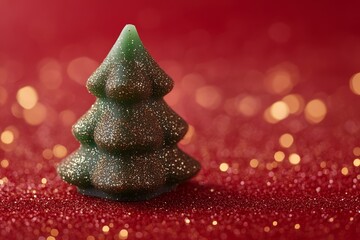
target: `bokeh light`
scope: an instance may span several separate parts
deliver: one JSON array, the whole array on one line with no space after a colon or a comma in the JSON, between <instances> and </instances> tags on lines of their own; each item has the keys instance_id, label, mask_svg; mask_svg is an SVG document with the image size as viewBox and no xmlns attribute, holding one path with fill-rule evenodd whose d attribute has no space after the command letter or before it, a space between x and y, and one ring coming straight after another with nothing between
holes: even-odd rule
<instances>
[{"instance_id":1,"label":"bokeh light","mask_svg":"<svg viewBox=\"0 0 360 240\"><path fill-rule=\"evenodd\" d=\"M64 146L60 144L56 144L53 148L53 155L58 158L62 158L66 156L67 154L67 148Z\"/></svg>"},{"instance_id":2,"label":"bokeh light","mask_svg":"<svg viewBox=\"0 0 360 240\"><path fill-rule=\"evenodd\" d=\"M245 96L239 100L237 104L237 108L238 112L245 116L251 117L258 113L258 112L260 109L261 105L260 101L256 98L252 96Z\"/></svg>"},{"instance_id":3,"label":"bokeh light","mask_svg":"<svg viewBox=\"0 0 360 240\"><path fill-rule=\"evenodd\" d=\"M271 105L270 109L270 113L272 117L273 118L280 121L288 117L289 115L289 108L287 104L285 102L281 101L278 101Z\"/></svg>"},{"instance_id":4,"label":"bokeh light","mask_svg":"<svg viewBox=\"0 0 360 240\"><path fill-rule=\"evenodd\" d=\"M14 133L10 130L6 130L2 132L0 136L1 142L3 142L5 144L11 144L14 140L15 136L14 138Z\"/></svg>"},{"instance_id":5,"label":"bokeh light","mask_svg":"<svg viewBox=\"0 0 360 240\"><path fill-rule=\"evenodd\" d=\"M259 161L256 159L251 159L249 163L249 165L253 168L257 168L259 164Z\"/></svg>"},{"instance_id":6,"label":"bokeh light","mask_svg":"<svg viewBox=\"0 0 360 240\"><path fill-rule=\"evenodd\" d=\"M24 109L23 113L24 121L30 125L38 125L44 122L45 120L47 115L47 111L46 107L42 104L41 103L37 103L33 108L29 109Z\"/></svg>"},{"instance_id":7,"label":"bokeh light","mask_svg":"<svg viewBox=\"0 0 360 240\"><path fill-rule=\"evenodd\" d=\"M196 97L196 102L201 106L205 108L212 109L216 109L220 104L221 100L221 96L220 92L218 88L213 86L205 86L196 90L195 99Z\"/></svg>"},{"instance_id":8,"label":"bokeh light","mask_svg":"<svg viewBox=\"0 0 360 240\"><path fill-rule=\"evenodd\" d=\"M99 65L99 63L92 59L88 57L83 56L83 57L76 58L70 61L67 67L67 73L71 79L78 83L84 86L87 80L90 76L96 69Z\"/></svg>"},{"instance_id":9,"label":"bokeh light","mask_svg":"<svg viewBox=\"0 0 360 240\"><path fill-rule=\"evenodd\" d=\"M350 88L353 93L357 95L360 95L360 73L357 73L353 75L350 80Z\"/></svg>"},{"instance_id":10,"label":"bokeh light","mask_svg":"<svg viewBox=\"0 0 360 240\"><path fill-rule=\"evenodd\" d=\"M57 60L53 59L44 59L39 65L39 78L46 88L51 89L57 89L60 85L62 82L62 77L61 66L59 62Z\"/></svg>"},{"instance_id":11,"label":"bokeh light","mask_svg":"<svg viewBox=\"0 0 360 240\"><path fill-rule=\"evenodd\" d=\"M281 135L279 139L279 143L282 147L287 148L288 148L293 144L294 140L293 136L291 134L287 133L286 133L282 135Z\"/></svg>"},{"instance_id":12,"label":"bokeh light","mask_svg":"<svg viewBox=\"0 0 360 240\"><path fill-rule=\"evenodd\" d=\"M221 163L219 167L220 171L225 172L229 169L229 165L226 163Z\"/></svg>"},{"instance_id":13,"label":"bokeh light","mask_svg":"<svg viewBox=\"0 0 360 240\"><path fill-rule=\"evenodd\" d=\"M322 100L318 99L314 99L310 101L309 101L306 106L305 109L305 117L308 122L313 124L320 123L325 117L327 113L327 108L325 104Z\"/></svg>"},{"instance_id":14,"label":"bokeh light","mask_svg":"<svg viewBox=\"0 0 360 240\"><path fill-rule=\"evenodd\" d=\"M278 162L282 162L285 158L285 153L281 151L276 151L278 152L275 152L274 156L274 160Z\"/></svg>"},{"instance_id":15,"label":"bokeh light","mask_svg":"<svg viewBox=\"0 0 360 240\"><path fill-rule=\"evenodd\" d=\"M289 162L294 165L296 165L300 163L301 159L301 158L297 153L293 153L289 155Z\"/></svg>"},{"instance_id":16,"label":"bokeh light","mask_svg":"<svg viewBox=\"0 0 360 240\"><path fill-rule=\"evenodd\" d=\"M17 93L16 98L20 106L24 108L25 109L30 109L34 107L37 104L38 100L38 96L37 92L33 87L29 86L25 86L25 87L20 88Z\"/></svg>"},{"instance_id":17,"label":"bokeh light","mask_svg":"<svg viewBox=\"0 0 360 240\"><path fill-rule=\"evenodd\" d=\"M286 96L281 100L286 103L289 108L289 113L292 114L298 114L302 112L304 108L305 104L304 105L304 100L301 95L297 94L290 94Z\"/></svg>"}]
</instances>

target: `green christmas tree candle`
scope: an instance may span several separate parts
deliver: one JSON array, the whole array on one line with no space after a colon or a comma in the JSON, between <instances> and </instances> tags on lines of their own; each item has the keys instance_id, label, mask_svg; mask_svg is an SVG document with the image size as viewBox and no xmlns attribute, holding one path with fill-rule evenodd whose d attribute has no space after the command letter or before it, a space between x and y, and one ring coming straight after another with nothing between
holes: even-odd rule
<instances>
[{"instance_id":1,"label":"green christmas tree candle","mask_svg":"<svg viewBox=\"0 0 360 240\"><path fill-rule=\"evenodd\" d=\"M134 25L126 25L115 44L103 62L87 81L87 89L98 98L88 112L83 115L73 127L73 134L80 143L80 148L67 157L58 167L58 172L63 180L78 187L80 193L87 195L122 201L137 201L149 199L170 190L178 184L194 176L200 169L199 163L178 148L177 143L186 135L188 124L170 108L163 99L163 96L170 92L173 86L173 82L165 72L156 63L144 47Z\"/></svg>"}]
</instances>

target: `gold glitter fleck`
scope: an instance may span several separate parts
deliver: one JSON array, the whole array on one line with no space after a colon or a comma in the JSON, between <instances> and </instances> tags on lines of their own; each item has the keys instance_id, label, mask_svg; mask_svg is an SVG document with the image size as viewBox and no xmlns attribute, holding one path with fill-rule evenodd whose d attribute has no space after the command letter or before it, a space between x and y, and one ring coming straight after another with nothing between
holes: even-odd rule
<instances>
[{"instance_id":1,"label":"gold glitter fleck","mask_svg":"<svg viewBox=\"0 0 360 240\"><path fill-rule=\"evenodd\" d=\"M220 171L225 172L229 169L229 165L226 163L221 163L219 167Z\"/></svg>"},{"instance_id":2,"label":"gold glitter fleck","mask_svg":"<svg viewBox=\"0 0 360 240\"><path fill-rule=\"evenodd\" d=\"M274 157L275 161L280 162L282 162L283 161L285 157L285 153L281 151L277 151L276 153L275 151Z\"/></svg>"},{"instance_id":3,"label":"gold glitter fleck","mask_svg":"<svg viewBox=\"0 0 360 240\"><path fill-rule=\"evenodd\" d=\"M291 147L292 143L293 145L294 140L293 136L291 134L287 133L286 133L282 135L281 135L279 139L279 143L282 147L287 148Z\"/></svg>"},{"instance_id":4,"label":"gold glitter fleck","mask_svg":"<svg viewBox=\"0 0 360 240\"><path fill-rule=\"evenodd\" d=\"M120 240L124 240L128 238L128 231L126 229L122 229L122 231L121 229L118 235L118 236Z\"/></svg>"},{"instance_id":5,"label":"gold glitter fleck","mask_svg":"<svg viewBox=\"0 0 360 240\"><path fill-rule=\"evenodd\" d=\"M345 176L347 176L349 173L349 171L347 167L343 167L341 170L341 173Z\"/></svg>"},{"instance_id":6,"label":"gold glitter fleck","mask_svg":"<svg viewBox=\"0 0 360 240\"><path fill-rule=\"evenodd\" d=\"M289 158L289 162L294 165L296 165L300 163L301 159L299 155L295 153L291 153L293 154L290 154Z\"/></svg>"},{"instance_id":7,"label":"gold glitter fleck","mask_svg":"<svg viewBox=\"0 0 360 240\"><path fill-rule=\"evenodd\" d=\"M9 161L6 159L2 159L4 160L1 160L0 164L2 168L7 168L9 165Z\"/></svg>"},{"instance_id":8,"label":"gold glitter fleck","mask_svg":"<svg viewBox=\"0 0 360 240\"><path fill-rule=\"evenodd\" d=\"M41 181L42 184L46 184L47 183L47 179L46 178L42 178ZM56 229L55 228L55 230L56 230Z\"/></svg>"},{"instance_id":9,"label":"gold glitter fleck","mask_svg":"<svg viewBox=\"0 0 360 240\"><path fill-rule=\"evenodd\" d=\"M269 232L270 231L270 227L269 226L265 226L264 228L264 232Z\"/></svg>"},{"instance_id":10,"label":"gold glitter fleck","mask_svg":"<svg viewBox=\"0 0 360 240\"><path fill-rule=\"evenodd\" d=\"M1 133L1 138L0 136L1 141L5 144L11 144L14 140L14 136L13 132L9 130L6 130Z\"/></svg>"},{"instance_id":11,"label":"gold glitter fleck","mask_svg":"<svg viewBox=\"0 0 360 240\"><path fill-rule=\"evenodd\" d=\"M278 224L278 222L277 221L273 221L272 224L273 226L277 226Z\"/></svg>"},{"instance_id":12,"label":"gold glitter fleck","mask_svg":"<svg viewBox=\"0 0 360 240\"><path fill-rule=\"evenodd\" d=\"M249 164L251 164L249 165L253 168L257 168L259 164L259 161L256 159L251 159Z\"/></svg>"},{"instance_id":13,"label":"gold glitter fleck","mask_svg":"<svg viewBox=\"0 0 360 240\"><path fill-rule=\"evenodd\" d=\"M333 222L334 220L334 218L332 217L328 219L329 222Z\"/></svg>"},{"instance_id":14,"label":"gold glitter fleck","mask_svg":"<svg viewBox=\"0 0 360 240\"><path fill-rule=\"evenodd\" d=\"M215 226L219 223L215 220L213 220L212 223L213 226Z\"/></svg>"},{"instance_id":15,"label":"gold glitter fleck","mask_svg":"<svg viewBox=\"0 0 360 240\"><path fill-rule=\"evenodd\" d=\"M185 218L184 220L186 224L190 224L190 219L189 218Z\"/></svg>"},{"instance_id":16,"label":"gold glitter fleck","mask_svg":"<svg viewBox=\"0 0 360 240\"><path fill-rule=\"evenodd\" d=\"M300 229L301 225L300 227L300 223L299 225L298 223L294 225L294 227L296 230Z\"/></svg>"},{"instance_id":17,"label":"gold glitter fleck","mask_svg":"<svg viewBox=\"0 0 360 240\"><path fill-rule=\"evenodd\" d=\"M48 240L56 240L56 238L52 236L49 236L45 239Z\"/></svg>"}]
</instances>

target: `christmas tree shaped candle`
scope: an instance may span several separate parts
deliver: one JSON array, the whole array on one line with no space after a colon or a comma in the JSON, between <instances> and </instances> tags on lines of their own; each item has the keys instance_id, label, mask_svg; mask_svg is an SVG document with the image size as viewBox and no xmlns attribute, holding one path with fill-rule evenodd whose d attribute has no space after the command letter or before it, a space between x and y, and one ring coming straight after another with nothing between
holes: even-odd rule
<instances>
[{"instance_id":1,"label":"christmas tree shaped candle","mask_svg":"<svg viewBox=\"0 0 360 240\"><path fill-rule=\"evenodd\" d=\"M80 148L67 157L58 167L58 171L62 179L78 187L79 192L83 194L122 201L136 201L148 199L170 190L178 184L194 176L200 169L200 164L178 148L177 144L186 134L188 125L163 101L163 96L170 92L174 83L152 58L144 47L133 25L126 25L115 44L103 62L87 81L87 89L98 98L89 110L73 127L73 134L80 143Z\"/></svg>"}]
</instances>

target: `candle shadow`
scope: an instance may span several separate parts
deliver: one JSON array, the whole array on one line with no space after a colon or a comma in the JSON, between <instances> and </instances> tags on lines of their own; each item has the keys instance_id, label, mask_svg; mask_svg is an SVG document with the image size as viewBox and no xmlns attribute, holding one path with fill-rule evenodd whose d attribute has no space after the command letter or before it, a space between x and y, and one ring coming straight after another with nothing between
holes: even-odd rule
<instances>
[{"instance_id":1,"label":"candle shadow","mask_svg":"<svg viewBox=\"0 0 360 240\"><path fill-rule=\"evenodd\" d=\"M240 192L230 190L223 186L221 186L210 184L203 185L196 182L188 182L180 185L177 188L170 192L145 202L141 202L125 203L144 210L148 209L165 209L169 211L181 211L179 212L188 211L202 211L207 210L211 211L217 208L230 209L239 208L245 209L251 206L253 203L250 196L246 196Z\"/></svg>"}]
</instances>

